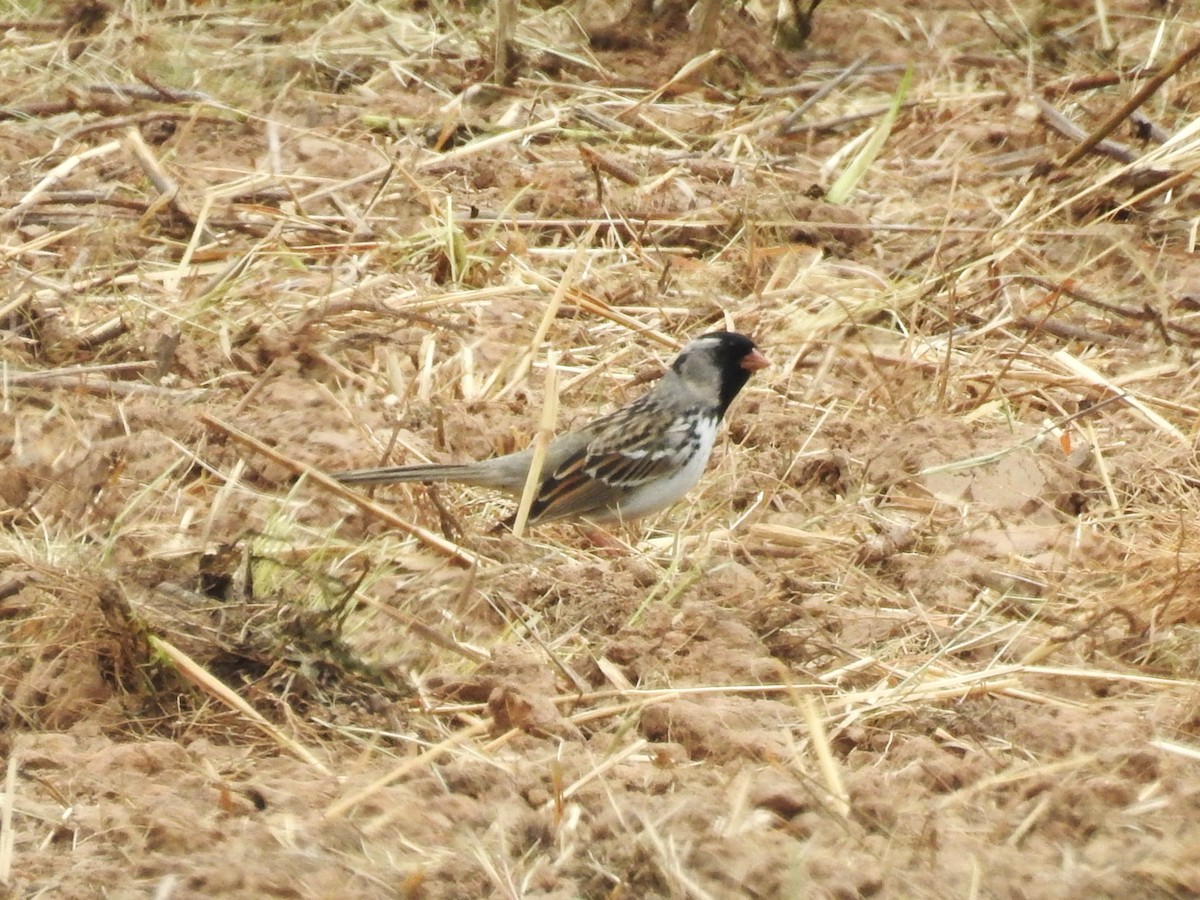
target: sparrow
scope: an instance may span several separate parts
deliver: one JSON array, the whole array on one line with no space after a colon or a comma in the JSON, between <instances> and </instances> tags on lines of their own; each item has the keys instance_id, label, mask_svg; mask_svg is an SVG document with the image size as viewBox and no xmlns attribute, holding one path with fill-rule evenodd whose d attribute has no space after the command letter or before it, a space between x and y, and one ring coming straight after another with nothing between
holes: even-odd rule
<instances>
[{"instance_id":1,"label":"sparrow","mask_svg":"<svg viewBox=\"0 0 1200 900\"><path fill-rule=\"evenodd\" d=\"M713 332L697 338L684 347L661 379L649 391L631 403L549 442L540 472L541 482L528 514L530 524L565 518L584 518L596 523L629 521L670 507L699 482L713 449L720 421L753 372L770 365L751 338L735 332ZM502 490L518 495L523 491L534 455L532 448L472 463L406 465L335 473L333 477L346 484L447 481Z\"/></svg>"}]
</instances>

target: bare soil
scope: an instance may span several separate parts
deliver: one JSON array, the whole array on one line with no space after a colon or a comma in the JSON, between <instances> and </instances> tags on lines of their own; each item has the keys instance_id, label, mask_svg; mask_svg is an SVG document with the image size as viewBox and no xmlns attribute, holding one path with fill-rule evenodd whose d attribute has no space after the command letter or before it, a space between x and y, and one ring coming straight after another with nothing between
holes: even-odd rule
<instances>
[{"instance_id":1,"label":"bare soil","mask_svg":"<svg viewBox=\"0 0 1200 900\"><path fill-rule=\"evenodd\" d=\"M340 2L183 5L116 0L13 9L0 28L0 565L0 882L11 897L1179 898L1200 896L1200 500L1195 448L1200 404L1196 168L1200 65L1174 71L1099 148L1069 161L1068 152L1200 36L1200 12L1187 2L821 3L806 47L784 50L756 8L725 7L711 58L683 2L519 6L504 85L493 85L494 5ZM724 326L753 334L773 363L739 397L703 485L672 511L618 531L608 547L568 522L516 537L497 527L513 504L486 491L449 486L340 493L317 473L402 461L475 459L528 444L545 406L546 350L558 350L559 429L634 398L689 337ZM828 195L878 132L883 139L843 198Z\"/></svg>"}]
</instances>

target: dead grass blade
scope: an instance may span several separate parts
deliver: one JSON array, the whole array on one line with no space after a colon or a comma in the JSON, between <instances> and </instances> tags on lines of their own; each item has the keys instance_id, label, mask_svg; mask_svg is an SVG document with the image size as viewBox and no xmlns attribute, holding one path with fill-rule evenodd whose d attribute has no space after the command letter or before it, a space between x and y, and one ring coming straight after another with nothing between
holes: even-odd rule
<instances>
[{"instance_id":1,"label":"dead grass blade","mask_svg":"<svg viewBox=\"0 0 1200 900\"><path fill-rule=\"evenodd\" d=\"M489 722L481 721L457 732L413 758L405 761L364 788L330 805L324 813L325 820L338 819L354 807L401 778L430 764L456 747L487 732L490 726ZM405 811L401 810L393 814L389 813L376 818L363 829L368 834L376 833L399 815L403 815Z\"/></svg>"},{"instance_id":2,"label":"dead grass blade","mask_svg":"<svg viewBox=\"0 0 1200 900\"><path fill-rule=\"evenodd\" d=\"M548 803L562 802L571 798L590 782L606 774L617 766L639 753L649 745L649 741L642 738L638 738L618 751L606 756L601 763L588 770L573 782L561 790L558 797L551 799Z\"/></svg>"},{"instance_id":3,"label":"dead grass blade","mask_svg":"<svg viewBox=\"0 0 1200 900\"><path fill-rule=\"evenodd\" d=\"M617 114L616 118L620 120L627 120L640 110L654 103L664 94L675 85L685 81L695 73L701 71L712 62L721 56L721 49L714 49L690 59L672 76L651 92Z\"/></svg>"},{"instance_id":4,"label":"dead grass blade","mask_svg":"<svg viewBox=\"0 0 1200 900\"><path fill-rule=\"evenodd\" d=\"M520 498L512 533L515 538L520 538L523 534L528 521L531 507L537 496L542 478L542 471L547 449L553 437L557 416L558 399L557 390L559 353L553 350L548 352L546 362L546 375L543 393L543 408L533 445L533 456L530 467Z\"/></svg>"},{"instance_id":5,"label":"dead grass blade","mask_svg":"<svg viewBox=\"0 0 1200 900\"><path fill-rule=\"evenodd\" d=\"M202 414L199 419L210 427L223 433L238 442L318 485L324 490L352 503L362 510L420 541L432 549L463 565L475 566L487 561L484 558L396 515L386 508L369 500L321 472L284 455L244 432L207 414Z\"/></svg>"},{"instance_id":6,"label":"dead grass blade","mask_svg":"<svg viewBox=\"0 0 1200 900\"><path fill-rule=\"evenodd\" d=\"M9 745L4 790L3 795L0 799L0 885L12 885L12 866L15 842L15 834L13 828L13 815L15 804L19 755L14 742Z\"/></svg>"},{"instance_id":7,"label":"dead grass blade","mask_svg":"<svg viewBox=\"0 0 1200 900\"><path fill-rule=\"evenodd\" d=\"M0 228L11 225L36 203L47 192L83 163L110 155L121 148L121 142L114 140L99 146L88 149L72 155L56 166L7 211L0 216Z\"/></svg>"},{"instance_id":8,"label":"dead grass blade","mask_svg":"<svg viewBox=\"0 0 1200 900\"><path fill-rule=\"evenodd\" d=\"M1150 740L1149 745L1156 748L1184 758L1194 762L1200 762L1200 747L1185 744L1177 742L1158 739Z\"/></svg>"},{"instance_id":9,"label":"dead grass blade","mask_svg":"<svg viewBox=\"0 0 1200 900\"><path fill-rule=\"evenodd\" d=\"M1111 113L1089 136L1070 151L1057 165L1060 169L1069 167L1080 159L1122 123L1164 84L1200 53L1200 41L1196 41L1150 78L1123 104Z\"/></svg>"},{"instance_id":10,"label":"dead grass blade","mask_svg":"<svg viewBox=\"0 0 1200 900\"><path fill-rule=\"evenodd\" d=\"M593 243L599 226L594 224L578 243L576 249L544 310L529 347L512 373L506 385L497 395L497 399L501 399L514 391L528 373L536 354L546 338L565 297L577 278L587 258L587 252Z\"/></svg>"},{"instance_id":11,"label":"dead grass blade","mask_svg":"<svg viewBox=\"0 0 1200 900\"><path fill-rule=\"evenodd\" d=\"M1065 350L1058 350L1051 354L1051 359L1070 372L1082 378L1089 383L1106 389L1140 414L1152 425L1160 431L1183 445L1190 445L1188 438L1177 428L1142 402L1114 384L1095 370Z\"/></svg>"},{"instance_id":12,"label":"dead grass blade","mask_svg":"<svg viewBox=\"0 0 1200 900\"><path fill-rule=\"evenodd\" d=\"M475 664L481 664L490 660L490 655L484 651L455 640L423 622L415 616L403 610L397 608L374 597L358 592L355 596L355 600L403 624L414 634L430 643L449 651Z\"/></svg>"},{"instance_id":13,"label":"dead grass blade","mask_svg":"<svg viewBox=\"0 0 1200 900\"><path fill-rule=\"evenodd\" d=\"M331 774L326 765L304 746L278 729L247 703L244 699L183 652L161 637L148 634L147 639L152 649L162 654L193 685L244 717L286 751L325 774Z\"/></svg>"},{"instance_id":14,"label":"dead grass blade","mask_svg":"<svg viewBox=\"0 0 1200 900\"><path fill-rule=\"evenodd\" d=\"M818 715L816 707L811 696L799 695L794 697L803 715L813 749L817 757L819 768L824 779L827 792L832 801L834 811L844 819L848 818L851 812L849 797L834 756L822 718Z\"/></svg>"},{"instance_id":15,"label":"dead grass blade","mask_svg":"<svg viewBox=\"0 0 1200 900\"><path fill-rule=\"evenodd\" d=\"M184 219L196 232L193 236L193 240L202 235L206 244L216 241L217 237L203 227L202 220L188 205L182 196L179 184L167 174L137 129L131 127L126 130L123 140L124 148L130 153L159 192L161 198L173 211ZM184 264L191 254L189 253L184 256Z\"/></svg>"}]
</instances>

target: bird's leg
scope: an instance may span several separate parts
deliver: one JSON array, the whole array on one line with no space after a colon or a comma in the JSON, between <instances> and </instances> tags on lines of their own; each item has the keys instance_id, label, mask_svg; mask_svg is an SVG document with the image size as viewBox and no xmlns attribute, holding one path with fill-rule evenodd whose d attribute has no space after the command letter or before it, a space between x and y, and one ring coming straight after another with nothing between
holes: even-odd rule
<instances>
[{"instance_id":1,"label":"bird's leg","mask_svg":"<svg viewBox=\"0 0 1200 900\"><path fill-rule=\"evenodd\" d=\"M446 538L460 544L465 536L465 531L460 521L443 503L436 484L428 484L426 488L426 495L436 510L439 520L439 527Z\"/></svg>"}]
</instances>

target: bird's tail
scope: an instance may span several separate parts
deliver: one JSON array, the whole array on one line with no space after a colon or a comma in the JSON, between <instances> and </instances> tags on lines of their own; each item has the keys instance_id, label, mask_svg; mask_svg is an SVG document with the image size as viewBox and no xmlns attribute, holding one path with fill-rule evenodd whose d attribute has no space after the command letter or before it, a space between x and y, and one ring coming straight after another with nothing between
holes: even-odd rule
<instances>
[{"instance_id":1,"label":"bird's tail","mask_svg":"<svg viewBox=\"0 0 1200 900\"><path fill-rule=\"evenodd\" d=\"M496 478L489 472L473 464L420 464L391 467L364 469L332 473L332 477L343 483L366 485L402 482L433 482L448 481L487 487L497 486Z\"/></svg>"}]
</instances>

